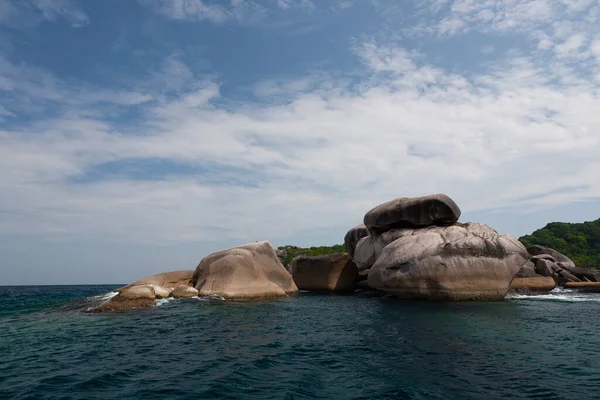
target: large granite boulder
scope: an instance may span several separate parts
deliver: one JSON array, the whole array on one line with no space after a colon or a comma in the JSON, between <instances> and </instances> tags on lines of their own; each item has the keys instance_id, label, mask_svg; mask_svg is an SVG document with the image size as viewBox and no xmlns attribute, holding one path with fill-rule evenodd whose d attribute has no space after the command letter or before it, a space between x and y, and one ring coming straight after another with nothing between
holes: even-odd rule
<instances>
[{"instance_id":1,"label":"large granite boulder","mask_svg":"<svg viewBox=\"0 0 600 400\"><path fill-rule=\"evenodd\" d=\"M156 295L152 285L140 285L132 287L121 289L118 295L112 298L103 304L90 310L90 312L103 312L122 311L134 308L143 307L154 307L156 303L155 300Z\"/></svg>"},{"instance_id":2,"label":"large granite boulder","mask_svg":"<svg viewBox=\"0 0 600 400\"><path fill-rule=\"evenodd\" d=\"M535 268L535 263L530 260L525 263L521 269L517 274L515 278L525 278L532 277L541 276L536 273Z\"/></svg>"},{"instance_id":3,"label":"large granite boulder","mask_svg":"<svg viewBox=\"0 0 600 400\"><path fill-rule=\"evenodd\" d=\"M355 249L358 242L363 238L369 235L368 229L364 224L360 224L349 230L346 234L344 238L344 245L349 256L353 259Z\"/></svg>"},{"instance_id":4,"label":"large granite boulder","mask_svg":"<svg viewBox=\"0 0 600 400\"><path fill-rule=\"evenodd\" d=\"M255 299L284 297L298 290L290 274L280 262L274 250L268 241L263 241L248 244L217 252L204 257L200 262L194 273L191 283L199 292L200 296L218 295L228 299Z\"/></svg>"},{"instance_id":5,"label":"large granite boulder","mask_svg":"<svg viewBox=\"0 0 600 400\"><path fill-rule=\"evenodd\" d=\"M356 266L350 257L347 253L337 253L328 255L314 257L302 256L296 257L292 262L292 276L297 287L301 290L332 291L337 292L346 292L354 290L358 275L358 271Z\"/></svg>"},{"instance_id":6,"label":"large granite boulder","mask_svg":"<svg viewBox=\"0 0 600 400\"><path fill-rule=\"evenodd\" d=\"M568 267L575 267L575 263L568 257L561 253L553 249L543 246L535 245L528 248L527 250L531 256L537 258L542 258L538 256L544 255L551 256L551 261L558 263L564 263Z\"/></svg>"},{"instance_id":7,"label":"large granite boulder","mask_svg":"<svg viewBox=\"0 0 600 400\"><path fill-rule=\"evenodd\" d=\"M460 209L452 199L442 193L428 196L415 198L400 198L386 202L374 208L365 214L364 219L364 223L368 228L371 233L382 232L395 228L422 227L434 225L450 225L458 221L461 214Z\"/></svg>"},{"instance_id":8,"label":"large granite boulder","mask_svg":"<svg viewBox=\"0 0 600 400\"><path fill-rule=\"evenodd\" d=\"M416 229L407 228L405 229L391 229L385 232L379 233L374 233L361 239L358 243L355 249L353 260L360 272L361 271L369 269L376 261L385 247L399 238L412 235L416 233L423 233L435 228L435 226Z\"/></svg>"},{"instance_id":9,"label":"large granite boulder","mask_svg":"<svg viewBox=\"0 0 600 400\"><path fill-rule=\"evenodd\" d=\"M494 230L486 225L475 223L468 223L442 227L436 227L423 232L415 229L411 235L399 238L385 247L369 272L368 283L370 287L388 292L402 298L436 299L443 300L503 300L514 277L528 260L528 252L518 240L508 235L500 235Z\"/></svg>"}]
</instances>

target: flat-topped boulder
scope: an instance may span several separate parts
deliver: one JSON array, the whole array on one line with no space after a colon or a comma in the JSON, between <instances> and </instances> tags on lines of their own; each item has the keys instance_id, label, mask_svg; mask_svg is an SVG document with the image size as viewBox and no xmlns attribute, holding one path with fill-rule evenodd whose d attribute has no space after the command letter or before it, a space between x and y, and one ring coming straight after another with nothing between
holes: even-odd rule
<instances>
[{"instance_id":1,"label":"flat-topped boulder","mask_svg":"<svg viewBox=\"0 0 600 400\"><path fill-rule=\"evenodd\" d=\"M219 295L226 299L259 299L284 297L298 290L290 274L280 262L275 251L268 241L262 241L243 245L211 254L203 258L196 269L190 283L199 291L199 296Z\"/></svg>"},{"instance_id":2,"label":"flat-topped boulder","mask_svg":"<svg viewBox=\"0 0 600 400\"><path fill-rule=\"evenodd\" d=\"M434 225L450 225L456 223L461 215L461 211L455 202L449 196L442 194L428 195L430 196L411 198L398 198L382 204L374 208L365 214L364 219L364 223L371 233L378 232L383 232L395 228L399 228L422 227Z\"/></svg>"},{"instance_id":3,"label":"flat-topped boulder","mask_svg":"<svg viewBox=\"0 0 600 400\"><path fill-rule=\"evenodd\" d=\"M175 287L170 294L170 297L177 298L189 298L198 296L199 292L196 288L189 286L182 285Z\"/></svg>"},{"instance_id":4,"label":"flat-topped boulder","mask_svg":"<svg viewBox=\"0 0 600 400\"><path fill-rule=\"evenodd\" d=\"M563 286L566 288L574 289L578 289L584 292L600 292L600 282L568 282Z\"/></svg>"},{"instance_id":5,"label":"flat-topped boulder","mask_svg":"<svg viewBox=\"0 0 600 400\"><path fill-rule=\"evenodd\" d=\"M292 276L297 287L301 290L330 291L335 292L346 292L354 290L358 275L357 267L347 253L337 253L328 255L314 257L302 256L296 257L292 262Z\"/></svg>"},{"instance_id":6,"label":"flat-topped boulder","mask_svg":"<svg viewBox=\"0 0 600 400\"><path fill-rule=\"evenodd\" d=\"M540 293L538 292L548 292L556 287L556 282L551 277L547 277L539 275L535 276L525 277L522 278L516 277L511 283L509 288L514 289L518 292L525 291Z\"/></svg>"},{"instance_id":7,"label":"flat-topped boulder","mask_svg":"<svg viewBox=\"0 0 600 400\"><path fill-rule=\"evenodd\" d=\"M475 223L468 223L429 229L423 232L416 230L410 235L399 238L383 248L381 254L370 270L368 277L368 285L372 288L379 289L402 298L446 300L503 300L514 277L528 260L528 254L524 246L515 238L508 235L500 235L494 230L486 225Z\"/></svg>"},{"instance_id":8,"label":"flat-topped boulder","mask_svg":"<svg viewBox=\"0 0 600 400\"><path fill-rule=\"evenodd\" d=\"M144 307L142 308L153 307L156 305L155 299L156 295L152 285L138 285L129 288L121 289L118 295L112 298L103 304L90 310L90 312L105 312L122 311L134 308Z\"/></svg>"},{"instance_id":9,"label":"flat-topped boulder","mask_svg":"<svg viewBox=\"0 0 600 400\"><path fill-rule=\"evenodd\" d=\"M353 259L355 249L358 242L363 238L369 235L368 229L364 224L360 224L349 230L346 234L344 238L344 245L349 256Z\"/></svg>"}]
</instances>

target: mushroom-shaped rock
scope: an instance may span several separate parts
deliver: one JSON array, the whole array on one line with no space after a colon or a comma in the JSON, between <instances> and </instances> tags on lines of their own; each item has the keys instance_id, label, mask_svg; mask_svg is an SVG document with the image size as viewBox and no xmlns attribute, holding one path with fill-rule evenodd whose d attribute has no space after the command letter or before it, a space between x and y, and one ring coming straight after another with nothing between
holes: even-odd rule
<instances>
[{"instance_id":1,"label":"mushroom-shaped rock","mask_svg":"<svg viewBox=\"0 0 600 400\"><path fill-rule=\"evenodd\" d=\"M192 284L199 292L200 296L218 295L228 299L259 299L284 297L291 293L297 292L297 288L290 273L284 268L268 241L263 241L243 245L211 254L201 260L192 278Z\"/></svg>"},{"instance_id":2,"label":"mushroom-shaped rock","mask_svg":"<svg viewBox=\"0 0 600 400\"><path fill-rule=\"evenodd\" d=\"M428 196L413 198L398 198L382 204L374 208L365 214L364 219L364 223L369 229L370 233L379 232L383 232L395 228L422 227L434 225L450 225L456 223L461 215L461 211L455 202L449 196L442 194L436 194Z\"/></svg>"},{"instance_id":3,"label":"mushroom-shaped rock","mask_svg":"<svg viewBox=\"0 0 600 400\"><path fill-rule=\"evenodd\" d=\"M155 295L154 288L149 285L139 285L130 288L122 289L119 294L103 304L90 310L92 312L100 312L121 311L139 307L155 307Z\"/></svg>"},{"instance_id":4,"label":"mushroom-shaped rock","mask_svg":"<svg viewBox=\"0 0 600 400\"><path fill-rule=\"evenodd\" d=\"M306 290L345 292L354 290L358 275L358 271L355 264L347 253L337 253L328 255L314 257L302 256L296 257L292 262L292 275L295 283L300 290Z\"/></svg>"},{"instance_id":5,"label":"mushroom-shaped rock","mask_svg":"<svg viewBox=\"0 0 600 400\"><path fill-rule=\"evenodd\" d=\"M199 293L197 289L193 287L182 285L175 287L171 293L170 294L171 297L176 298L187 298L194 297L198 296Z\"/></svg>"},{"instance_id":6,"label":"mushroom-shaped rock","mask_svg":"<svg viewBox=\"0 0 600 400\"><path fill-rule=\"evenodd\" d=\"M347 251L351 258L353 258L355 249L358 242L363 238L369 235L368 228L363 224L361 224L356 226L348 231L344 238L344 245Z\"/></svg>"},{"instance_id":7,"label":"mushroom-shaped rock","mask_svg":"<svg viewBox=\"0 0 600 400\"><path fill-rule=\"evenodd\" d=\"M575 267L575 263L568 257L561 253L551 248L546 247L537 245L535 245L528 248L527 250L531 256L538 256L537 259L541 255L548 255L552 257L554 262L559 263L565 263L569 267Z\"/></svg>"},{"instance_id":8,"label":"mushroom-shaped rock","mask_svg":"<svg viewBox=\"0 0 600 400\"><path fill-rule=\"evenodd\" d=\"M388 292L402 298L436 299L443 300L502 300L507 293L510 283L528 259L527 251L517 239L507 235L499 235L494 229L482 224L469 223L443 227L437 227L421 233L416 229L412 235L399 238L384 248L376 263L372 266L368 276L368 283L370 287Z\"/></svg>"}]
</instances>

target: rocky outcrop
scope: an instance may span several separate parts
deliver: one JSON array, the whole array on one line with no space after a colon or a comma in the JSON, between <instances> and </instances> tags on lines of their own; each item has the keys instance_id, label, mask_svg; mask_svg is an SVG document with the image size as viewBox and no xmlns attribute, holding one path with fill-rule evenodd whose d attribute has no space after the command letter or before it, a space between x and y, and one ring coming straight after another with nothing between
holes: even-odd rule
<instances>
[{"instance_id":1,"label":"rocky outcrop","mask_svg":"<svg viewBox=\"0 0 600 400\"><path fill-rule=\"evenodd\" d=\"M367 212L364 217L364 223L368 228L370 233L384 232L394 228L424 227L434 225L450 225L456 223L461 215L461 211L454 201L444 194L436 194L428 196L415 198L399 198L382 204Z\"/></svg>"},{"instance_id":2,"label":"rocky outcrop","mask_svg":"<svg viewBox=\"0 0 600 400\"><path fill-rule=\"evenodd\" d=\"M302 290L330 291L335 292L346 292L354 290L358 275L358 271L356 266L350 257L347 253L337 253L323 256L314 257L300 256L295 258L292 263L292 276L297 287Z\"/></svg>"},{"instance_id":3,"label":"rocky outcrop","mask_svg":"<svg viewBox=\"0 0 600 400\"><path fill-rule=\"evenodd\" d=\"M592 293L600 292L600 282L568 282L564 284L565 288L568 288L573 289L577 289L583 292L594 292Z\"/></svg>"},{"instance_id":4,"label":"rocky outcrop","mask_svg":"<svg viewBox=\"0 0 600 400\"><path fill-rule=\"evenodd\" d=\"M124 287L124 288L141 285L147 284L160 286L168 288L173 288L180 285L191 285L191 279L195 270L181 270L179 271L174 271L162 273L144 278L134 282Z\"/></svg>"},{"instance_id":5,"label":"rocky outcrop","mask_svg":"<svg viewBox=\"0 0 600 400\"><path fill-rule=\"evenodd\" d=\"M118 295L112 298L103 304L90 310L90 312L106 312L123 311L134 308L145 307L154 307L156 303L155 300L156 295L152 285L138 285L132 287L121 289Z\"/></svg>"},{"instance_id":6,"label":"rocky outcrop","mask_svg":"<svg viewBox=\"0 0 600 400\"><path fill-rule=\"evenodd\" d=\"M283 266L268 241L263 241L244 245L211 254L203 258L194 272L191 283L199 292L200 296L218 295L228 299L259 299L284 297L298 290L290 274Z\"/></svg>"},{"instance_id":7,"label":"rocky outcrop","mask_svg":"<svg viewBox=\"0 0 600 400\"><path fill-rule=\"evenodd\" d=\"M357 245L360 240L365 237L369 235L368 229L364 224L360 224L349 230L346 234L344 238L344 245L348 254L352 259L354 256L354 252Z\"/></svg>"},{"instance_id":8,"label":"rocky outcrop","mask_svg":"<svg viewBox=\"0 0 600 400\"><path fill-rule=\"evenodd\" d=\"M507 235L500 235L493 229L483 224L467 223L424 230L414 229L410 235L403 236L384 247L368 274L368 283L371 288L379 289L403 298L415 298L449 300L502 300L506 294L511 281L528 259L527 250L514 238Z\"/></svg>"},{"instance_id":9,"label":"rocky outcrop","mask_svg":"<svg viewBox=\"0 0 600 400\"><path fill-rule=\"evenodd\" d=\"M575 264L570 258L555 250L544 246L535 245L528 248L527 250L532 257L533 258L543 258L539 256L550 256L551 258L545 257L548 259L557 263L564 263L566 267L575 267Z\"/></svg>"},{"instance_id":10,"label":"rocky outcrop","mask_svg":"<svg viewBox=\"0 0 600 400\"><path fill-rule=\"evenodd\" d=\"M198 296L199 293L197 289L193 287L181 285L174 288L172 292L170 293L170 297L177 298L189 298Z\"/></svg>"}]
</instances>

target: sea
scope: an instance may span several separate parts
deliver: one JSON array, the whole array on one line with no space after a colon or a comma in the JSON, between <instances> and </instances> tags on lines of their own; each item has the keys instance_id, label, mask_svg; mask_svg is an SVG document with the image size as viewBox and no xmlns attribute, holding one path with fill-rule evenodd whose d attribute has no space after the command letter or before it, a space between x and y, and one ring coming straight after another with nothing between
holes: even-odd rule
<instances>
[{"instance_id":1,"label":"sea","mask_svg":"<svg viewBox=\"0 0 600 400\"><path fill-rule=\"evenodd\" d=\"M306 293L280 300L257 302L237 302L200 298L160 301L156 308L109 314L88 314L84 311L107 300L118 285L93 285L85 286L46 286L0 287L0 399L416 399L600 399L600 295L559 289L542 296L510 296L500 302L435 302Z\"/></svg>"}]
</instances>

